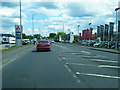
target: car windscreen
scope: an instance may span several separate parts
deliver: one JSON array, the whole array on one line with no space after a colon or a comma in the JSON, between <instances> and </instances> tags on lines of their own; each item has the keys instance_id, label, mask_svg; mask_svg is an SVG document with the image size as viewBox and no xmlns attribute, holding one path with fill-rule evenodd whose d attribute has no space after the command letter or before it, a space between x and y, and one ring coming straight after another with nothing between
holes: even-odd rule
<instances>
[{"instance_id":1,"label":"car windscreen","mask_svg":"<svg viewBox=\"0 0 120 90\"><path fill-rule=\"evenodd\" d=\"M50 43L47 41L38 41L38 43Z\"/></svg>"}]
</instances>

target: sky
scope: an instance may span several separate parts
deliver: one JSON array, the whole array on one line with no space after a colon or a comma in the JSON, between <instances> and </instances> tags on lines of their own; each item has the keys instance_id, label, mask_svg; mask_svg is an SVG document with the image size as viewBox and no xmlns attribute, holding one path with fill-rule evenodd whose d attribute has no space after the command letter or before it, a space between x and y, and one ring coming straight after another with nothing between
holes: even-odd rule
<instances>
[{"instance_id":1,"label":"sky","mask_svg":"<svg viewBox=\"0 0 120 90\"><path fill-rule=\"evenodd\" d=\"M27 35L33 35L33 28L32 23L34 23L34 34L40 34L43 36L47 36L50 34L48 33L53 33L62 32L69 33L68 29L76 35L78 35L78 29L80 33L82 30L87 29L90 27L93 28L93 33L95 33L97 28L97 26L102 25L109 24L109 22L114 22L115 24L116 16L115 9L116 7L117 9L119 0L58 0L51 0L53 1L47 0L21 0L21 10L22 17L23 33L25 33ZM20 23L20 14L19 10L20 6L19 2L20 0L2 0L1 8L0 13L1 23L0 32L4 33L15 34L15 25L19 25ZM89 27L89 23L93 23L90 25ZM80 25L79 29L78 26L78 25ZM31 18L33 17L34 19ZM64 29L63 27L64 25Z\"/></svg>"}]
</instances>

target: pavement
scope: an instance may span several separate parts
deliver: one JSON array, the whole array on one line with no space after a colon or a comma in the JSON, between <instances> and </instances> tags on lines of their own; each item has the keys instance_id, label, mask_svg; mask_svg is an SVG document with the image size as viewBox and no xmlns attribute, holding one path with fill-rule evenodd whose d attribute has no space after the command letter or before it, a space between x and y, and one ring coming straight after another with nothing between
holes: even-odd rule
<instances>
[{"instance_id":1,"label":"pavement","mask_svg":"<svg viewBox=\"0 0 120 90\"><path fill-rule=\"evenodd\" d=\"M103 48L96 47L88 46L82 46L84 47L94 50L102 51L107 52L118 54L120 54L120 49L115 49ZM76 44L78 45L80 44ZM81 46L83 45L80 45Z\"/></svg>"},{"instance_id":2,"label":"pavement","mask_svg":"<svg viewBox=\"0 0 120 90\"><path fill-rule=\"evenodd\" d=\"M120 54L120 50L114 49L101 48L89 47L90 49L95 50L107 52L113 53Z\"/></svg>"}]
</instances>

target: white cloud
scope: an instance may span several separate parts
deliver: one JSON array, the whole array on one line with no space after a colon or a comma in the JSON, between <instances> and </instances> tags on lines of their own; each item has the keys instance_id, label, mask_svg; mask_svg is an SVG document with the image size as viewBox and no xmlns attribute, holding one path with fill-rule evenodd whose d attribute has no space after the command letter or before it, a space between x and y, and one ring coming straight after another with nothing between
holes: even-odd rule
<instances>
[{"instance_id":1,"label":"white cloud","mask_svg":"<svg viewBox=\"0 0 120 90\"><path fill-rule=\"evenodd\" d=\"M36 23L42 24L42 27L45 29L40 32L45 35L46 35L50 32L53 32L62 31L63 27L63 22L65 26L64 29L65 32L68 32L68 28L75 32L77 35L77 25L80 24L80 30L82 30L89 27L89 22L91 22L93 24L90 26L96 28L97 25L108 23L112 21L113 22L115 22L115 12L114 10L117 6L118 0L81 0L75 1L77 0L62 0L51 3L52 4L54 3L56 7L54 9L54 4L52 8L49 7L52 5L44 4L40 4L41 6L38 5L34 2L43 2L40 0L30 0L28 1L22 0L22 23L24 26L26 30L25 29L25 33L30 34L32 33L30 27L32 26L27 27L26 24L27 23L31 22L31 18L27 18L31 16L27 14L31 12L36 12L38 15L41 14L48 16L47 18L42 20L38 18L38 21L37 19L33 21ZM19 8L18 6L16 7L7 8L9 7L3 7L1 12L0 13L1 16L5 16L6 19L5 22L8 22L2 24L11 24L8 26L12 27L10 26L14 27L14 24L19 24ZM38 33L39 33L39 31L36 26L35 28L35 32ZM11 29L11 33L13 29L11 28L9 28L9 30ZM8 23L10 22L12 22L12 24ZM8 18L9 21L7 21ZM5 28L4 30L6 30ZM29 12L26 12L27 11Z\"/></svg>"}]
</instances>

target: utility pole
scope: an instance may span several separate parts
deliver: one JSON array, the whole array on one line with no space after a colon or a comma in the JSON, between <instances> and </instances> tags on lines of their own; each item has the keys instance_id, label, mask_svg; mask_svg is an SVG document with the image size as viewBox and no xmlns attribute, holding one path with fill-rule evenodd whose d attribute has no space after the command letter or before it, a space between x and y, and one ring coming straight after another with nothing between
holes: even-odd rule
<instances>
[{"instance_id":1,"label":"utility pole","mask_svg":"<svg viewBox=\"0 0 120 90\"><path fill-rule=\"evenodd\" d=\"M78 43L79 41L79 37L80 39L79 33L79 29L80 25L78 25Z\"/></svg>"},{"instance_id":2,"label":"utility pole","mask_svg":"<svg viewBox=\"0 0 120 90\"><path fill-rule=\"evenodd\" d=\"M118 27L117 29L118 23L117 24L118 20L118 13L117 15L118 12L116 11L120 10L120 7L119 7L115 9L116 13L116 46L115 44L116 47L115 48L117 49L118 44L117 40L118 42Z\"/></svg>"}]
</instances>

